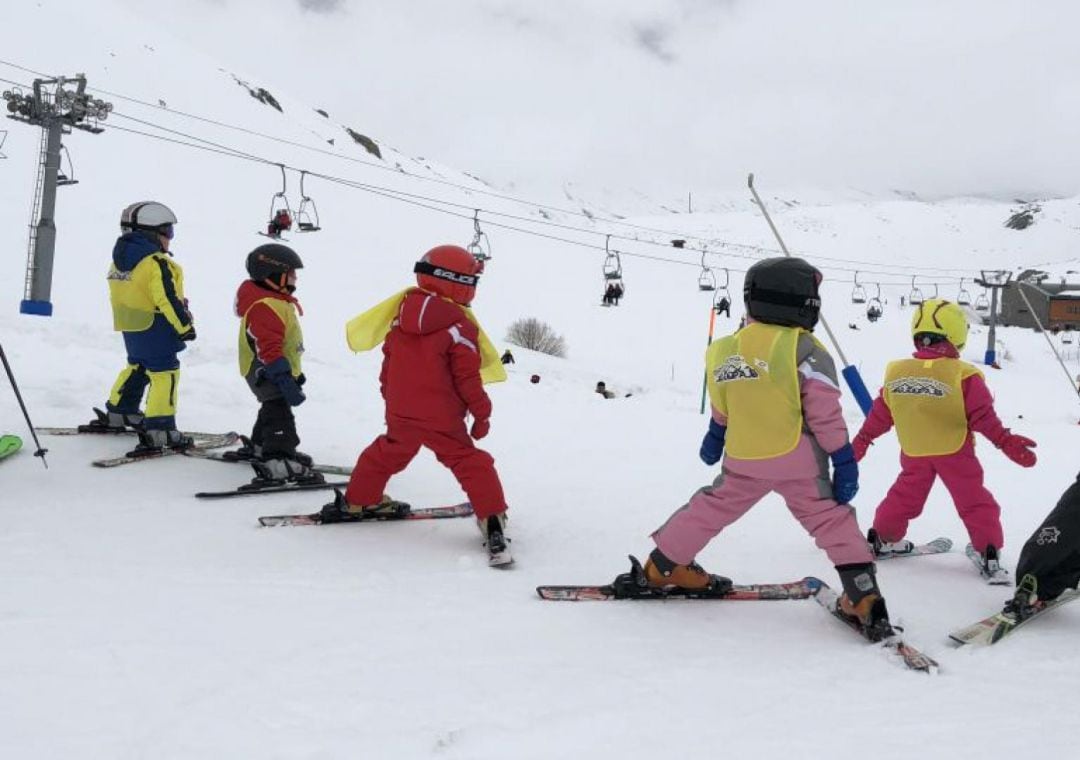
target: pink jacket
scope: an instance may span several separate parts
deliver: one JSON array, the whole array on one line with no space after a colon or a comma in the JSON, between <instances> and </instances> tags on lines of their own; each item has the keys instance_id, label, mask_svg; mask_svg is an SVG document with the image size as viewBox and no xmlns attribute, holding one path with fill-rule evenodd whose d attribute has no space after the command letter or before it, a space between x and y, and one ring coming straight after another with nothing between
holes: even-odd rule
<instances>
[{"instance_id":1,"label":"pink jacket","mask_svg":"<svg viewBox=\"0 0 1080 760\"><path fill-rule=\"evenodd\" d=\"M823 477L828 477L827 455L848 444L849 438L840 403L841 392L834 363L831 356L807 335L803 335L798 343L796 355L804 422L804 429L796 448L787 454L764 460L750 460L740 459L725 454L724 470L750 477L769 480L788 480ZM711 412L718 424L727 425L727 419L714 407Z\"/></svg>"},{"instance_id":2,"label":"pink jacket","mask_svg":"<svg viewBox=\"0 0 1080 760\"><path fill-rule=\"evenodd\" d=\"M993 406L993 398L982 376L977 374L963 380L962 389L969 432L963 447L957 453L970 454L974 446L973 432L979 432L996 446L1000 447L1002 441L1009 431L1002 423ZM888 432L894 425L893 418L880 390L874 402L871 411L856 437L855 449L861 454L873 440ZM959 353L950 343L943 342L927 347L921 347L912 355L917 359L931 359L943 357L959 358Z\"/></svg>"}]
</instances>

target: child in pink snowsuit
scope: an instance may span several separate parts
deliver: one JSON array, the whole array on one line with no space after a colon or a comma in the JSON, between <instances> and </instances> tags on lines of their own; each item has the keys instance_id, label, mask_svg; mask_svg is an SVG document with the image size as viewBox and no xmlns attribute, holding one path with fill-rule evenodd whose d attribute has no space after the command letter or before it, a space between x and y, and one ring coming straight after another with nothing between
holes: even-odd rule
<instances>
[{"instance_id":1,"label":"child in pink snowsuit","mask_svg":"<svg viewBox=\"0 0 1080 760\"><path fill-rule=\"evenodd\" d=\"M921 304L911 325L917 349L912 358L892 362L887 369L884 385L854 441L855 459L861 460L874 440L896 426L901 446L901 472L876 510L870 539L878 554L910 551L910 542L903 541L910 521L920 515L936 477L941 477L968 532L974 551L994 561L1004 542L999 505L983 483L983 470L975 453L974 432L981 433L1013 461L1027 468L1036 464L1033 441L1010 432L995 413L993 399L980 371L958 358L967 336L967 320L959 306L936 298Z\"/></svg>"},{"instance_id":2,"label":"child in pink snowsuit","mask_svg":"<svg viewBox=\"0 0 1080 760\"><path fill-rule=\"evenodd\" d=\"M652 535L656 546L644 568L646 582L656 587L704 588L710 577L693 560L708 542L772 491L779 493L793 514L837 568L845 589L840 608L866 626L887 622L887 614L875 578L873 555L858 526L851 502L858 488L858 471L840 404L841 393L834 364L826 349L809 332L818 319L820 273L803 260L790 258L759 261L747 274L744 293L749 317L745 328L712 344L707 355L707 374L713 405L709 431L699 454L708 465L719 461L726 445L722 471L713 484L698 491ZM829 476L829 457L835 470L832 482Z\"/></svg>"}]
</instances>

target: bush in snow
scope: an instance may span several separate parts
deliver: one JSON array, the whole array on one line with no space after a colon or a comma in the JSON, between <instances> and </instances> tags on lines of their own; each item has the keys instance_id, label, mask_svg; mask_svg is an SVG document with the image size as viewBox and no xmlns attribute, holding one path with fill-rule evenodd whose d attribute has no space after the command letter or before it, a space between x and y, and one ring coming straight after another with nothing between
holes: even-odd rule
<instances>
[{"instance_id":1,"label":"bush in snow","mask_svg":"<svg viewBox=\"0 0 1080 760\"><path fill-rule=\"evenodd\" d=\"M565 359L567 349L565 339L558 334L547 324L534 317L520 318L512 323L507 332L506 341L524 348Z\"/></svg>"}]
</instances>

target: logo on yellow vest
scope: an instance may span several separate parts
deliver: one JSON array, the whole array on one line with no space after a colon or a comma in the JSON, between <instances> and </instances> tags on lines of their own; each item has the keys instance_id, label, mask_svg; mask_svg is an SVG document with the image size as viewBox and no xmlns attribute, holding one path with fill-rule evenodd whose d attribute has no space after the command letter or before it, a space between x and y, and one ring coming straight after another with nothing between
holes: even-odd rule
<instances>
[{"instance_id":1,"label":"logo on yellow vest","mask_svg":"<svg viewBox=\"0 0 1080 760\"><path fill-rule=\"evenodd\" d=\"M919 377L902 377L888 383L886 387L892 393L900 395L927 396L942 398L951 393L952 389L946 384L931 378Z\"/></svg>"},{"instance_id":2,"label":"logo on yellow vest","mask_svg":"<svg viewBox=\"0 0 1080 760\"><path fill-rule=\"evenodd\" d=\"M718 383L742 380L752 380L759 379L760 375L758 371L747 362L740 355L733 355L726 360L713 371L713 380Z\"/></svg>"}]
</instances>

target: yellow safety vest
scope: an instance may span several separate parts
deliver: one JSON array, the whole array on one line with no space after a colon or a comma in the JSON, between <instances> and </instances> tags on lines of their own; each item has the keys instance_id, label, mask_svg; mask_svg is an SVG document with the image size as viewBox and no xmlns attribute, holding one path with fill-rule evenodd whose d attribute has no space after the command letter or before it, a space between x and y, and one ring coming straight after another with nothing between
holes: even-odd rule
<instances>
[{"instance_id":1,"label":"yellow safety vest","mask_svg":"<svg viewBox=\"0 0 1080 760\"><path fill-rule=\"evenodd\" d=\"M346 341L351 350L358 353L372 350L384 341L397 318L404 298L416 288L407 288L388 298L346 323ZM481 360L480 376L483 384L502 382L506 380L508 376L499 354L478 321L471 309L460 305L448 298L439 297L461 309L467 319L477 327L479 338L479 352Z\"/></svg>"},{"instance_id":2,"label":"yellow safety vest","mask_svg":"<svg viewBox=\"0 0 1080 760\"><path fill-rule=\"evenodd\" d=\"M735 458L753 460L774 458L790 452L798 445L803 426L802 404L796 362L796 352L802 329L752 322L736 333L713 342L705 352L708 389L713 406L728 418L726 449Z\"/></svg>"},{"instance_id":3,"label":"yellow safety vest","mask_svg":"<svg viewBox=\"0 0 1080 760\"><path fill-rule=\"evenodd\" d=\"M883 392L884 400L892 414L901 448L906 455L915 457L953 454L962 447L969 433L962 387L963 379L982 372L971 365L958 359L943 357L927 360L912 358L890 362L886 369Z\"/></svg>"},{"instance_id":4,"label":"yellow safety vest","mask_svg":"<svg viewBox=\"0 0 1080 760\"><path fill-rule=\"evenodd\" d=\"M166 253L154 253L144 258L130 271L124 272L111 265L107 276L114 319L114 330L128 332L141 332L151 328L156 314L162 314L178 333L186 332L188 327L182 324L169 298L161 271L162 263L168 269L176 298L182 303L184 299L183 273L181 267Z\"/></svg>"},{"instance_id":5,"label":"yellow safety vest","mask_svg":"<svg viewBox=\"0 0 1080 760\"><path fill-rule=\"evenodd\" d=\"M256 357L247 332L249 314L254 305L262 303L269 306L282 321L286 328L283 346L283 355L289 361L292 377L298 377L301 373L301 356L304 350L302 330L293 304L278 298L266 297L254 302L245 312L241 320L238 347L240 373L245 376L249 373Z\"/></svg>"}]
</instances>

